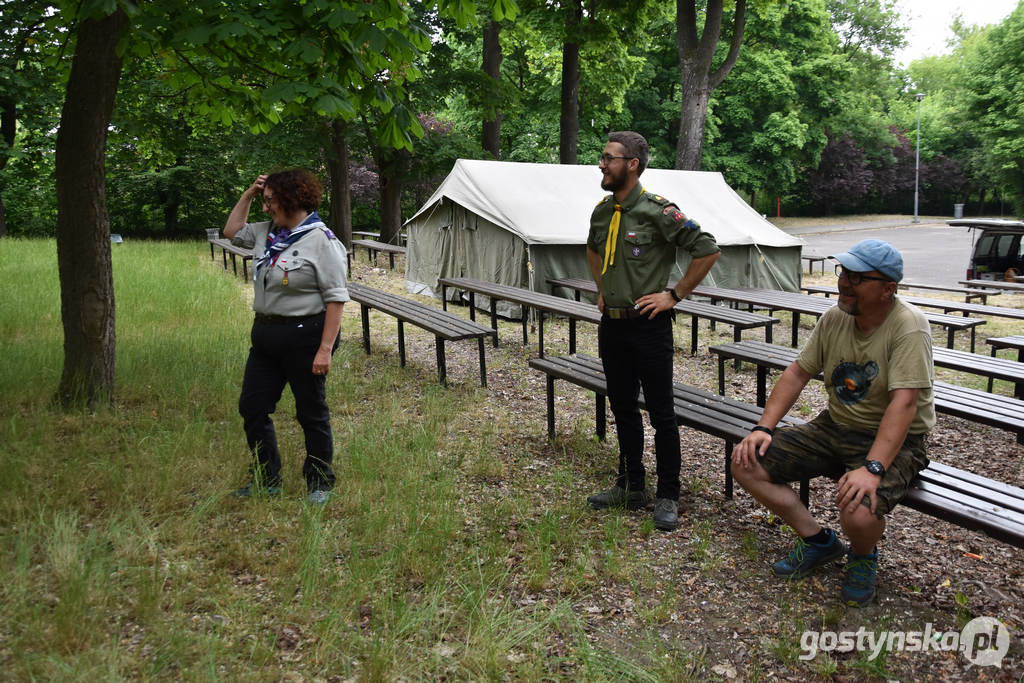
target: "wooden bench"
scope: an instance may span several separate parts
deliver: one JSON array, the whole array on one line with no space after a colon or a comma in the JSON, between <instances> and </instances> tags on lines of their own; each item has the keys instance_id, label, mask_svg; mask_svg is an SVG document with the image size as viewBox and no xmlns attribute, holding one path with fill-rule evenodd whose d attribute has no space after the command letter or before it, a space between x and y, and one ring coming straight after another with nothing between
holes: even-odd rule
<instances>
[{"instance_id":1,"label":"wooden bench","mask_svg":"<svg viewBox=\"0 0 1024 683\"><path fill-rule=\"evenodd\" d=\"M830 257L813 254L805 254L801 253L801 259L808 262L808 274L814 274L814 263L821 263L821 273L825 275L825 261Z\"/></svg>"},{"instance_id":2,"label":"wooden bench","mask_svg":"<svg viewBox=\"0 0 1024 683\"><path fill-rule=\"evenodd\" d=\"M377 259L377 253L383 252L388 254L390 269L394 270L394 258L396 254L401 255L405 255L407 251L406 247L384 243L373 240L352 240L352 247L361 246L367 248L368 252L368 259L376 265Z\"/></svg>"},{"instance_id":3,"label":"wooden bench","mask_svg":"<svg viewBox=\"0 0 1024 683\"><path fill-rule=\"evenodd\" d=\"M998 280L975 280L962 280L957 282L972 288L980 288L999 289L1017 293L1024 292L1024 283L1020 282L1009 282Z\"/></svg>"},{"instance_id":4,"label":"wooden bench","mask_svg":"<svg viewBox=\"0 0 1024 683\"><path fill-rule=\"evenodd\" d=\"M985 392L936 380L933 386L936 412L1015 432L1018 443L1024 444L1024 400ZM718 355L718 377L719 393L725 394L725 362L729 359L752 362L756 365L756 405L764 406L767 395L767 375L770 369L783 370L796 360L799 352L792 348L749 341L713 346L710 351ZM947 349L935 348L935 364L940 366L940 354L947 353Z\"/></svg>"},{"instance_id":5,"label":"wooden bench","mask_svg":"<svg viewBox=\"0 0 1024 683\"><path fill-rule=\"evenodd\" d=\"M947 300L913 296L900 294L900 298L906 302L922 308L941 308L945 314L953 311L960 312L965 316L972 314L976 316L989 316L1020 320L1024 320L1024 309L994 306L969 302L960 303ZM827 298L834 294L838 295L838 288L833 286L820 286L808 285L801 288L809 293L822 293Z\"/></svg>"},{"instance_id":6,"label":"wooden bench","mask_svg":"<svg viewBox=\"0 0 1024 683\"><path fill-rule=\"evenodd\" d=\"M922 289L947 292L954 294L959 294L965 296L965 302L970 302L974 299L981 299L981 304L987 304L987 297L1001 294L1003 292L996 290L989 290L976 288L962 287L941 286L921 283L914 283L902 281L897 285L901 289Z\"/></svg>"},{"instance_id":7,"label":"wooden bench","mask_svg":"<svg viewBox=\"0 0 1024 683\"><path fill-rule=\"evenodd\" d=\"M797 293L753 288L731 289L700 285L693 290L694 295L706 297L714 301L722 300L748 306L751 310L755 307L764 308L772 312L776 310L786 310L792 312L792 346L798 346L798 333L800 314L805 313L818 317L835 304L833 300ZM986 323L983 319L971 318L927 311L922 311L931 324L939 325L947 330L947 346L952 348L954 344L954 331L970 330L970 349L974 350L976 342L976 328Z\"/></svg>"},{"instance_id":8,"label":"wooden bench","mask_svg":"<svg viewBox=\"0 0 1024 683\"><path fill-rule=\"evenodd\" d=\"M483 338L495 334L491 329L448 312L402 297L359 284L350 282L348 288L351 299L360 304L364 347L366 353L370 354L369 312L371 308L393 315L398 321L398 338L400 365L405 367L404 323L408 322L434 334L439 381L446 387L446 374L445 341L451 341L476 338L478 343L481 385L486 387L486 363Z\"/></svg>"},{"instance_id":9,"label":"wooden bench","mask_svg":"<svg viewBox=\"0 0 1024 683\"><path fill-rule=\"evenodd\" d=\"M992 480L933 461L915 480L900 504L968 529L978 531L1017 547L1024 547L1024 489ZM731 499L733 491L730 463L733 446L745 437L761 417L761 408L681 384L674 384L674 400L677 423L725 440L725 496ZM602 439L605 435L605 400L607 390L600 359L579 356L534 358L529 361L530 366L546 374L547 422L549 438L553 438L555 431L554 381L561 379L595 392L595 433ZM809 485L807 480L800 482L800 498L806 506L809 500ZM782 425L800 424L799 418L785 417Z\"/></svg>"},{"instance_id":10,"label":"wooden bench","mask_svg":"<svg viewBox=\"0 0 1024 683\"><path fill-rule=\"evenodd\" d=\"M698 319L703 318L708 319L713 331L717 322L732 325L734 340L739 341L743 330L760 327L765 327L765 340L771 343L773 325L779 322L779 319L754 313L712 304L707 302L685 299L674 305L674 310L691 316L691 355L696 354L698 346ZM547 280L552 289L563 288L572 290L578 302L581 292L596 294L597 288L593 280L574 278L552 278Z\"/></svg>"},{"instance_id":11,"label":"wooden bench","mask_svg":"<svg viewBox=\"0 0 1024 683\"><path fill-rule=\"evenodd\" d=\"M248 272L248 262L253 259L253 253L251 249L247 249L236 246L229 239L219 238L209 239L211 258L214 258L214 248L217 247L221 249L224 269L227 270L227 260L230 255L233 272L237 276L237 266L236 257L241 259L243 270L243 278L249 281Z\"/></svg>"},{"instance_id":12,"label":"wooden bench","mask_svg":"<svg viewBox=\"0 0 1024 683\"><path fill-rule=\"evenodd\" d=\"M601 315L595 305L546 294L512 286L460 277L440 278L442 289L442 300L446 309L448 300L447 291L449 287L469 293L470 319L475 320L476 305L475 296L478 294L489 297L492 326L495 334L494 342L497 346L497 300L503 300L517 304L527 309L534 309L538 315L538 341L539 355L544 356L543 326L545 313L565 316L569 321L569 352L574 354L576 347L576 321L580 320L596 324L600 323ZM522 321L523 345L528 344L528 321L524 310Z\"/></svg>"}]
</instances>

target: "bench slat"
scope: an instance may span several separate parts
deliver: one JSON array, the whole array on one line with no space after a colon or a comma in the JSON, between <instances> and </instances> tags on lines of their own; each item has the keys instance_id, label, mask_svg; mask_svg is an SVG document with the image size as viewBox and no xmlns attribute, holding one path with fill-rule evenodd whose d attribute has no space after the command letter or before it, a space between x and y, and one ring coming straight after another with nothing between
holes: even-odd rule
<instances>
[{"instance_id":1,"label":"bench slat","mask_svg":"<svg viewBox=\"0 0 1024 683\"><path fill-rule=\"evenodd\" d=\"M970 529L984 532L993 538L1024 548L1024 489L992 480L933 461L917 478L901 503L911 508ZM726 443L726 495L731 498L731 479L728 468L728 456L732 444L744 438L761 416L761 408L683 384L674 384L674 407L678 423L724 439ZM548 428L553 434L554 422L553 379L563 379L596 392L602 407L606 390L601 361L585 355L533 358L529 366L548 374ZM806 501L806 483L801 483L801 498ZM801 419L787 417L788 424L799 424ZM603 425L598 425L598 434L603 436ZM598 416L603 416L603 410L598 409Z\"/></svg>"}]
</instances>

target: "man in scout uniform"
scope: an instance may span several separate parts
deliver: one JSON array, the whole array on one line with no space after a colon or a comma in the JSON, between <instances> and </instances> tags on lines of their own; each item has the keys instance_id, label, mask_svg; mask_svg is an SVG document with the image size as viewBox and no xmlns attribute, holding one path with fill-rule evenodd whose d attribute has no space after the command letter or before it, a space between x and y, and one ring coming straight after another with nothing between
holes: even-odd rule
<instances>
[{"instance_id":1,"label":"man in scout uniform","mask_svg":"<svg viewBox=\"0 0 1024 683\"><path fill-rule=\"evenodd\" d=\"M647 166L649 151L647 141L636 132L611 132L600 160L603 189L612 192L599 203L592 213L586 256L598 290L598 306L603 314L599 328L599 350L606 378L609 402L616 420L619 449L619 464L616 485L587 499L597 509L610 507L643 508L649 503L642 460L644 437L637 396L642 386L655 438L657 489L653 516L655 527L667 531L677 528L680 485L680 444L673 403L673 365L672 308L701 282L721 254L715 239L668 200L644 190L637 180ZM672 288L665 288L679 246L693 257L682 279Z\"/></svg>"},{"instance_id":2,"label":"man in scout uniform","mask_svg":"<svg viewBox=\"0 0 1024 683\"><path fill-rule=\"evenodd\" d=\"M925 452L925 434L936 422L933 394L932 340L928 321L920 311L896 297L897 284L903 277L903 256L889 243L871 239L859 242L847 252L836 254L839 295L838 305L823 314L803 351L780 377L768 398L759 424L732 452L732 475L757 500L786 521L798 534L795 549L772 566L775 575L799 579L815 568L846 555L846 547L833 530L820 526L787 482L824 475L839 481L835 499L841 527L851 542L841 594L845 602L864 607L874 599L878 543L886 526L884 515L895 507L916 475L929 464ZM824 376L829 408L806 424L775 430L777 423L792 408L808 381L820 373Z\"/></svg>"}]
</instances>

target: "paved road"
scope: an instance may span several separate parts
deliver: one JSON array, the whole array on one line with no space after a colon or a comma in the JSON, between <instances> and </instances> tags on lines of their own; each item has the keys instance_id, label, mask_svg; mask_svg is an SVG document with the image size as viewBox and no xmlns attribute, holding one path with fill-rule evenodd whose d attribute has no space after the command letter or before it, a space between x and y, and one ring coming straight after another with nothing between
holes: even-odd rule
<instances>
[{"instance_id":1,"label":"paved road","mask_svg":"<svg viewBox=\"0 0 1024 683\"><path fill-rule=\"evenodd\" d=\"M785 230L805 242L804 253L826 255L845 250L862 239L874 238L890 242L903 253L905 280L943 286L958 286L957 281L965 278L975 232L962 227L950 227L944 223L915 223L908 222L889 221L872 223L825 225ZM835 262L826 260L826 273Z\"/></svg>"}]
</instances>

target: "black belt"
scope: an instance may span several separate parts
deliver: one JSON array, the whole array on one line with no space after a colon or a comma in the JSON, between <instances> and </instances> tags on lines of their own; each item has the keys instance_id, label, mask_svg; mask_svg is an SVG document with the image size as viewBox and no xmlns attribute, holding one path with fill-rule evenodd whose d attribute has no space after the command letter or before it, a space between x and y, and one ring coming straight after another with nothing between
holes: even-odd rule
<instances>
[{"instance_id":1,"label":"black belt","mask_svg":"<svg viewBox=\"0 0 1024 683\"><path fill-rule=\"evenodd\" d=\"M631 319L646 317L650 315L649 311L646 313L635 307L613 307L605 306L603 313L607 317L614 320Z\"/></svg>"},{"instance_id":2,"label":"black belt","mask_svg":"<svg viewBox=\"0 0 1024 683\"><path fill-rule=\"evenodd\" d=\"M324 312L316 314L300 316L286 316L267 314L255 313L255 321L262 324L275 325L297 324L310 319L322 316Z\"/></svg>"}]
</instances>

